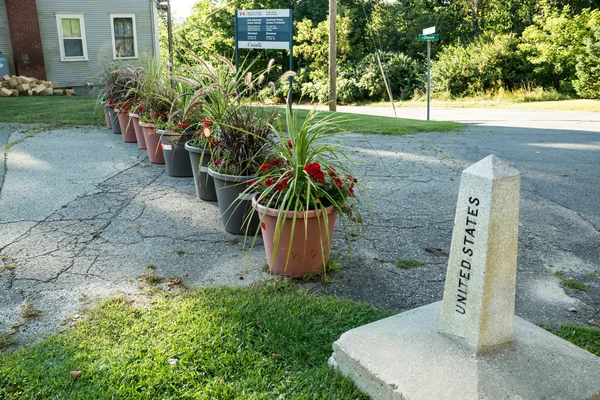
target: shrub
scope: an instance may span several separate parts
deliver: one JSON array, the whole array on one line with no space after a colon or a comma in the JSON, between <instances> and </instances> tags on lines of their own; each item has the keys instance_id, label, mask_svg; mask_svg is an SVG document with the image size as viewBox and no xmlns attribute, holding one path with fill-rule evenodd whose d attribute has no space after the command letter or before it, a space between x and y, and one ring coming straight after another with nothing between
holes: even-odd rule
<instances>
[{"instance_id":1,"label":"shrub","mask_svg":"<svg viewBox=\"0 0 600 400\"><path fill-rule=\"evenodd\" d=\"M530 79L531 67L524 58L523 54L518 50L519 40L514 34L504 34L491 37L484 35L466 46L456 45L449 45L440 52L437 60L432 63L432 92L445 92L455 96L466 96L488 91L496 91L502 88L511 89L517 88Z\"/></svg>"}]
</instances>

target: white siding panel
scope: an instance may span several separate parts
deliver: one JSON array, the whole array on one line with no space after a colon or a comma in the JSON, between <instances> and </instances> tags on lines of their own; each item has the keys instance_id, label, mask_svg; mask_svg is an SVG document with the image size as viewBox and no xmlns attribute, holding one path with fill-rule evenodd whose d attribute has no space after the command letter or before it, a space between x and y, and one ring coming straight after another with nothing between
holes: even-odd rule
<instances>
[{"instance_id":1,"label":"white siding panel","mask_svg":"<svg viewBox=\"0 0 600 400\"><path fill-rule=\"evenodd\" d=\"M7 15L6 11L5 0L0 0L0 50L3 54L3 57L7 58L11 65L11 71L15 72L12 66L13 62L12 50L9 31Z\"/></svg>"},{"instance_id":2,"label":"white siding panel","mask_svg":"<svg viewBox=\"0 0 600 400\"><path fill-rule=\"evenodd\" d=\"M137 34L138 57L144 53L154 55L154 33L152 7L154 3L152 0L37 0L37 6L47 75L47 79L51 81L58 87L85 86L90 73L101 68L106 63L113 58L110 13L135 13ZM56 17L56 13L83 13L84 17L89 61L61 61ZM135 62L135 60L126 60L126 62Z\"/></svg>"}]
</instances>

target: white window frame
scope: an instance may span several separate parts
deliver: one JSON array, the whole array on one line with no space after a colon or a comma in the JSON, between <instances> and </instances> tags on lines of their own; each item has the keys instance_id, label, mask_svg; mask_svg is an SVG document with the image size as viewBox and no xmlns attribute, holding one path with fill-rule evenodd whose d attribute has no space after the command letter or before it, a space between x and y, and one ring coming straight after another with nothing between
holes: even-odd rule
<instances>
[{"instance_id":1,"label":"white window frame","mask_svg":"<svg viewBox=\"0 0 600 400\"><path fill-rule=\"evenodd\" d=\"M138 57L137 35L137 31L136 16L134 13L110 13L110 23L112 42L113 55L113 59L137 59ZM130 57L118 57L117 54L114 27L114 20L117 18L131 18L133 27L133 36L134 56Z\"/></svg>"},{"instance_id":2,"label":"white window frame","mask_svg":"<svg viewBox=\"0 0 600 400\"><path fill-rule=\"evenodd\" d=\"M56 17L59 43L61 62L85 61L89 61L87 47L85 26L84 17L84 13L56 13ZM78 19L80 22L80 27L82 39L83 56L69 57L65 56L64 40L62 28L62 19Z\"/></svg>"}]
</instances>

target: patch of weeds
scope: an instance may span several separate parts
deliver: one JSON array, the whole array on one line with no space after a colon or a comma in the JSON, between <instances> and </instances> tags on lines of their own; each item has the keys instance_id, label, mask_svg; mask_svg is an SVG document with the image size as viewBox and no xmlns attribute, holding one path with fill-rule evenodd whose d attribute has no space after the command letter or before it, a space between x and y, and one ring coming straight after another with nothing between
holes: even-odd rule
<instances>
[{"instance_id":1,"label":"patch of weeds","mask_svg":"<svg viewBox=\"0 0 600 400\"><path fill-rule=\"evenodd\" d=\"M16 342L11 334L2 332L4 333L0 333L0 351L3 351L10 348L16 344Z\"/></svg>"},{"instance_id":2,"label":"patch of weeds","mask_svg":"<svg viewBox=\"0 0 600 400\"><path fill-rule=\"evenodd\" d=\"M575 291L588 292L590 288L589 285L567 277L562 271L557 271L554 275L560 279L562 285L565 287Z\"/></svg>"},{"instance_id":3,"label":"patch of weeds","mask_svg":"<svg viewBox=\"0 0 600 400\"><path fill-rule=\"evenodd\" d=\"M135 231L139 231L141 229L142 225L138 223L134 223L133 225L132 223L132 227Z\"/></svg>"},{"instance_id":4,"label":"patch of weeds","mask_svg":"<svg viewBox=\"0 0 600 400\"><path fill-rule=\"evenodd\" d=\"M68 207L68 206L69 205L65 204L60 207L63 209L64 209Z\"/></svg>"},{"instance_id":5,"label":"patch of weeds","mask_svg":"<svg viewBox=\"0 0 600 400\"><path fill-rule=\"evenodd\" d=\"M401 269L412 269L421 266L425 265L425 263L420 261L416 260L403 259L399 257L397 257L395 261L395 266Z\"/></svg>"},{"instance_id":6,"label":"patch of weeds","mask_svg":"<svg viewBox=\"0 0 600 400\"><path fill-rule=\"evenodd\" d=\"M177 249L169 251L169 253L179 255L184 255L185 253L186 252L182 249Z\"/></svg>"},{"instance_id":7,"label":"patch of weeds","mask_svg":"<svg viewBox=\"0 0 600 400\"><path fill-rule=\"evenodd\" d=\"M554 268L554 265L552 264L548 264L549 269L550 268Z\"/></svg>"},{"instance_id":8,"label":"patch of weeds","mask_svg":"<svg viewBox=\"0 0 600 400\"><path fill-rule=\"evenodd\" d=\"M546 327L543 327L556 335L600 357L600 328L595 327L571 324L563 324L556 330L549 329Z\"/></svg>"},{"instance_id":9,"label":"patch of weeds","mask_svg":"<svg viewBox=\"0 0 600 400\"><path fill-rule=\"evenodd\" d=\"M152 263L148 263L147 268L147 269L151 270L155 270L156 268L156 266Z\"/></svg>"},{"instance_id":10,"label":"patch of weeds","mask_svg":"<svg viewBox=\"0 0 600 400\"><path fill-rule=\"evenodd\" d=\"M0 267L0 272L8 272L12 271L16 269L16 265L10 264L5 264Z\"/></svg>"},{"instance_id":11,"label":"patch of weeds","mask_svg":"<svg viewBox=\"0 0 600 400\"><path fill-rule=\"evenodd\" d=\"M239 243L239 240L237 238L234 238L227 240L226 243L231 245L235 245Z\"/></svg>"},{"instance_id":12,"label":"patch of weeds","mask_svg":"<svg viewBox=\"0 0 600 400\"><path fill-rule=\"evenodd\" d=\"M592 277L598 277L598 273L591 271L593 272L590 272L586 273L587 276Z\"/></svg>"},{"instance_id":13,"label":"patch of weeds","mask_svg":"<svg viewBox=\"0 0 600 400\"><path fill-rule=\"evenodd\" d=\"M165 281L165 277L159 275L154 272L154 270L149 270L146 274L142 274L139 278L141 281L150 285L156 285Z\"/></svg>"},{"instance_id":14,"label":"patch of weeds","mask_svg":"<svg viewBox=\"0 0 600 400\"><path fill-rule=\"evenodd\" d=\"M42 314L40 310L36 309L28 299L26 299L21 305L20 315L23 321L28 321L34 319L39 318Z\"/></svg>"},{"instance_id":15,"label":"patch of weeds","mask_svg":"<svg viewBox=\"0 0 600 400\"><path fill-rule=\"evenodd\" d=\"M309 282L319 280L327 284L336 282L327 275L331 272L341 270L344 266L338 260L334 258L330 258L324 269L318 272L305 275L302 279L303 282Z\"/></svg>"}]
</instances>

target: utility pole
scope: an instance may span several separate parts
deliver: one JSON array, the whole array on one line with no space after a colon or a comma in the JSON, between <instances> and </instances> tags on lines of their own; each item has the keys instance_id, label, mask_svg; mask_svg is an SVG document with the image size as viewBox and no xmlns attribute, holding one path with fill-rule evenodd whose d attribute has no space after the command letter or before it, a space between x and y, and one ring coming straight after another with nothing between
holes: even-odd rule
<instances>
[{"instance_id":1,"label":"utility pole","mask_svg":"<svg viewBox=\"0 0 600 400\"><path fill-rule=\"evenodd\" d=\"M329 103L329 111L336 112L336 106L337 96L336 91L336 64L337 42L336 22L337 8L336 0L329 0L329 95L328 99Z\"/></svg>"},{"instance_id":2,"label":"utility pole","mask_svg":"<svg viewBox=\"0 0 600 400\"><path fill-rule=\"evenodd\" d=\"M169 49L170 65L170 69L171 73L172 73L174 61L173 54L173 47L172 26L172 22L171 7L170 0L167 0L167 8L168 30L168 45Z\"/></svg>"}]
</instances>

